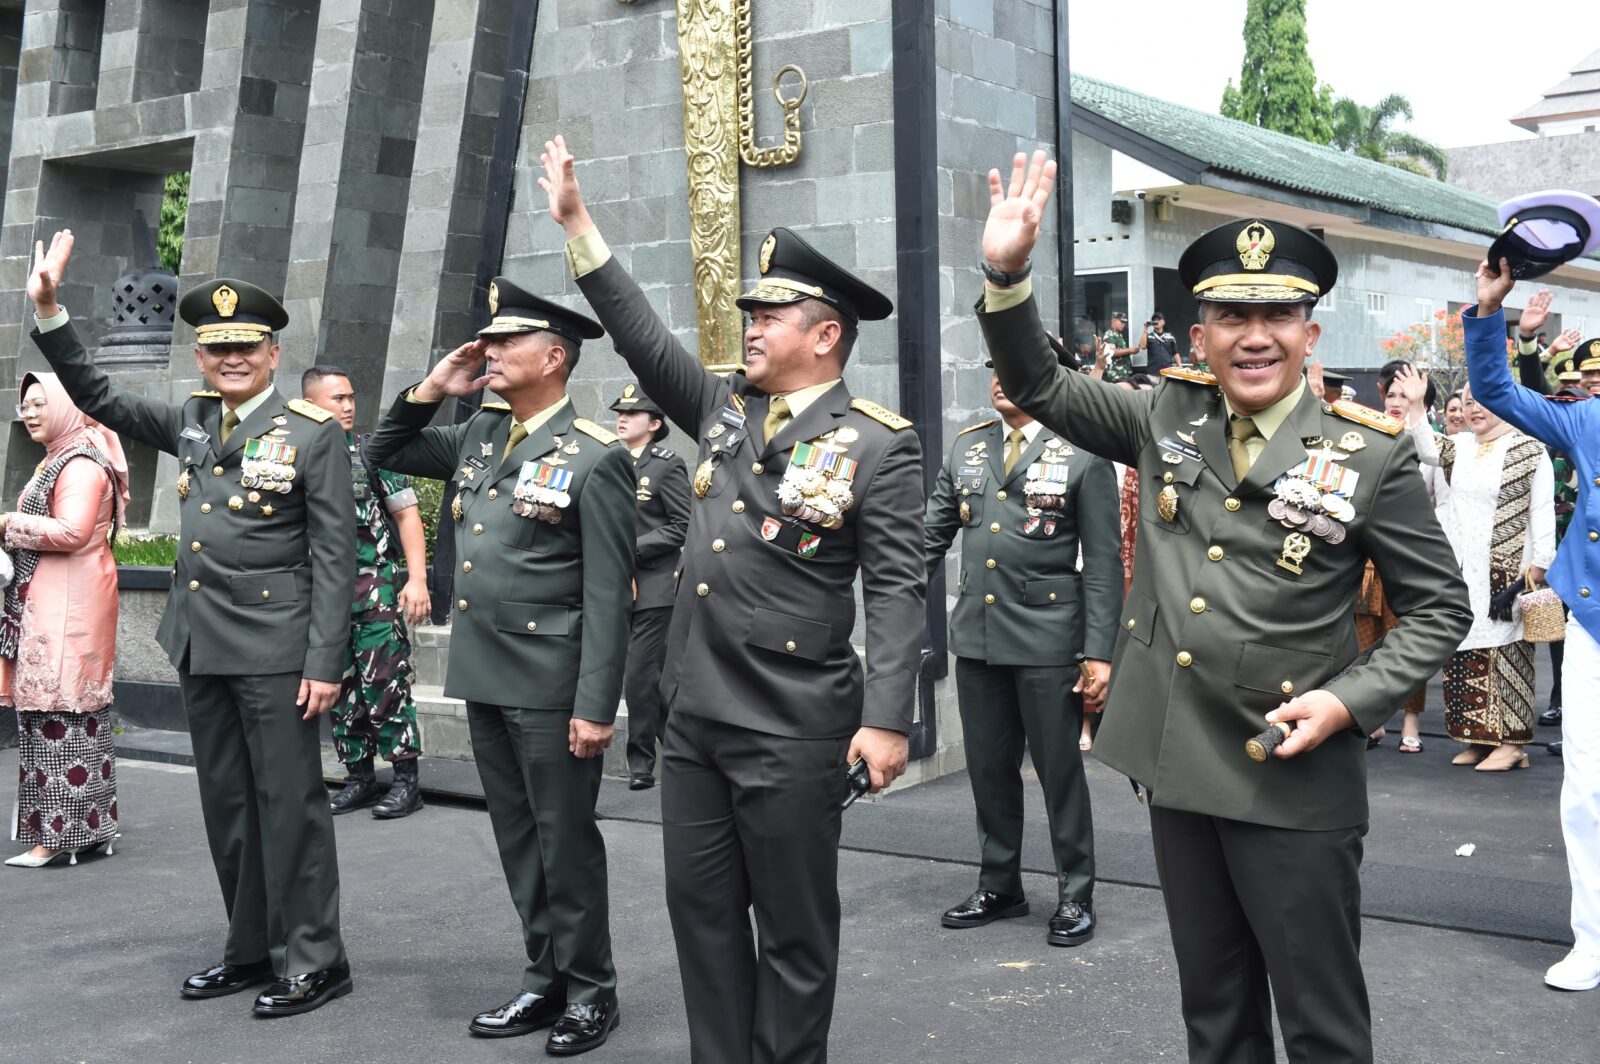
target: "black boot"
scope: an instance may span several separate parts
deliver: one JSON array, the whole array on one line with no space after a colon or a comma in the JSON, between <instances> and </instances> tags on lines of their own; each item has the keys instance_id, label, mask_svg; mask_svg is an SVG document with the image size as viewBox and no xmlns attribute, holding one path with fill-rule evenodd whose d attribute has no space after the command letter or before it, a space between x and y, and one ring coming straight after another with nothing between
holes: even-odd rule
<instances>
[{"instance_id":1,"label":"black boot","mask_svg":"<svg viewBox=\"0 0 1600 1064\"><path fill-rule=\"evenodd\" d=\"M388 792L372 811L373 817L380 819L396 819L405 817L423 807L423 802L419 784L417 760L413 758L394 763L394 780Z\"/></svg>"},{"instance_id":2,"label":"black boot","mask_svg":"<svg viewBox=\"0 0 1600 1064\"><path fill-rule=\"evenodd\" d=\"M374 803L381 797L381 790L375 778L373 761L369 758L347 766L347 777L343 789L333 797L330 804L333 815L340 815Z\"/></svg>"}]
</instances>

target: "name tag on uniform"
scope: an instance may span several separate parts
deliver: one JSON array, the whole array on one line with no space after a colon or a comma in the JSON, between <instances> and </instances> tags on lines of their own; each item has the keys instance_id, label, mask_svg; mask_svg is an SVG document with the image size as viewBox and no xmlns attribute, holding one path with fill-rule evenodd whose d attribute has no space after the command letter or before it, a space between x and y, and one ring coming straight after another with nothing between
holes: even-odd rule
<instances>
[{"instance_id":1,"label":"name tag on uniform","mask_svg":"<svg viewBox=\"0 0 1600 1064\"><path fill-rule=\"evenodd\" d=\"M1203 457L1198 448L1192 445L1175 440L1168 435L1160 440L1158 446L1168 453L1174 453L1192 461L1202 461Z\"/></svg>"},{"instance_id":2,"label":"name tag on uniform","mask_svg":"<svg viewBox=\"0 0 1600 1064\"><path fill-rule=\"evenodd\" d=\"M489 467L488 463L481 457L474 455L467 455L465 459L466 463L473 468L480 471L487 471Z\"/></svg>"},{"instance_id":3,"label":"name tag on uniform","mask_svg":"<svg viewBox=\"0 0 1600 1064\"><path fill-rule=\"evenodd\" d=\"M207 444L210 439L209 435L197 427L190 426L183 429L180 434L181 438L195 442L202 445Z\"/></svg>"}]
</instances>

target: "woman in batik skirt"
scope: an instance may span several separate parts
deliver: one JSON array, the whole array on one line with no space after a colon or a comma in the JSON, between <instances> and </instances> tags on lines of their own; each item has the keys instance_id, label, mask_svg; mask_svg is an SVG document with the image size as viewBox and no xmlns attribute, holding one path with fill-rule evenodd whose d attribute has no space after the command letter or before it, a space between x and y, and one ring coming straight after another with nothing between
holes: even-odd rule
<instances>
[{"instance_id":1,"label":"woman in batik skirt","mask_svg":"<svg viewBox=\"0 0 1600 1064\"><path fill-rule=\"evenodd\" d=\"M75 864L79 853L109 847L117 835L116 771L110 708L118 607L116 566L110 549L128 497L127 467L118 436L88 418L74 405L53 373L30 373L23 378L18 413L32 440L44 446L44 458L22 492L16 512L0 514L4 546L13 559L14 578L6 588L0 623L0 705L14 706L18 716L20 777L11 838L32 848L4 863L34 869L62 860Z\"/></svg>"},{"instance_id":2,"label":"woman in batik skirt","mask_svg":"<svg viewBox=\"0 0 1600 1064\"><path fill-rule=\"evenodd\" d=\"M1555 553L1554 474L1544 445L1522 434L1474 401L1469 387L1462 399L1469 431L1448 437L1435 434L1423 416L1426 375L1410 370L1400 375L1409 405L1408 419L1422 461L1440 467L1451 486L1447 502L1439 510L1440 521L1455 551L1468 589L1475 620L1466 638L1444 667L1445 726L1450 736L1467 745L1452 763L1475 766L1478 771L1501 771L1529 766L1525 745L1534 739L1534 646L1524 641L1523 621L1514 601L1522 582L1541 581Z\"/></svg>"}]
</instances>

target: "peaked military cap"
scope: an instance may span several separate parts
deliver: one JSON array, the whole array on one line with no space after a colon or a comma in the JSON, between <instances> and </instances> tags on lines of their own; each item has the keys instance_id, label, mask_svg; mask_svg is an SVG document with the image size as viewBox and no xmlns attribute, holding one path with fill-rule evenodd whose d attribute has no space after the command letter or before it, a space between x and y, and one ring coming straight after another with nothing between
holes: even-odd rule
<instances>
[{"instance_id":1,"label":"peaked military cap","mask_svg":"<svg viewBox=\"0 0 1600 1064\"><path fill-rule=\"evenodd\" d=\"M830 260L788 229L777 228L771 231L761 246L758 258L759 279L754 287L735 301L745 311L756 305L782 305L813 297L829 304L855 322L886 319L894 310L889 299Z\"/></svg>"},{"instance_id":2,"label":"peaked military cap","mask_svg":"<svg viewBox=\"0 0 1600 1064\"><path fill-rule=\"evenodd\" d=\"M1547 190L1513 198L1499 205L1496 211L1503 228L1489 249L1487 260L1493 273L1497 273L1502 257L1507 260L1514 279L1530 279L1545 275L1566 262L1596 249L1600 244L1600 202L1583 193L1563 190Z\"/></svg>"},{"instance_id":3,"label":"peaked military cap","mask_svg":"<svg viewBox=\"0 0 1600 1064\"><path fill-rule=\"evenodd\" d=\"M1289 223L1258 218L1233 220L1198 237L1181 255L1178 268L1182 282L1202 301L1245 303L1314 303L1335 286L1338 262L1324 242L1309 231Z\"/></svg>"},{"instance_id":4,"label":"peaked military cap","mask_svg":"<svg viewBox=\"0 0 1600 1064\"><path fill-rule=\"evenodd\" d=\"M1325 369L1324 368L1323 375L1324 383L1328 385L1337 385L1342 386L1348 384L1351 379L1348 375Z\"/></svg>"},{"instance_id":5,"label":"peaked military cap","mask_svg":"<svg viewBox=\"0 0 1600 1064\"><path fill-rule=\"evenodd\" d=\"M1600 371L1600 337L1582 341L1573 352L1573 358L1578 372Z\"/></svg>"},{"instance_id":6,"label":"peaked military cap","mask_svg":"<svg viewBox=\"0 0 1600 1064\"><path fill-rule=\"evenodd\" d=\"M197 345L255 344L265 337L286 327L289 322L289 315L278 299L256 285L230 278L219 278L192 289L181 298L178 307L179 316L195 329Z\"/></svg>"},{"instance_id":7,"label":"peaked military cap","mask_svg":"<svg viewBox=\"0 0 1600 1064\"><path fill-rule=\"evenodd\" d=\"M586 339L597 339L605 335L599 323L584 315L530 293L504 276L492 279L487 298L492 321L478 332L479 337L520 334L538 331L550 331L579 342Z\"/></svg>"},{"instance_id":8,"label":"peaked military cap","mask_svg":"<svg viewBox=\"0 0 1600 1064\"><path fill-rule=\"evenodd\" d=\"M657 443L669 434L664 411L635 384L630 383L624 387L621 395L609 408L615 412L624 413L639 411L648 413L662 422L652 438Z\"/></svg>"},{"instance_id":9,"label":"peaked military cap","mask_svg":"<svg viewBox=\"0 0 1600 1064\"><path fill-rule=\"evenodd\" d=\"M1578 367L1578 362L1576 358L1569 356L1557 360L1553 363L1551 369L1556 375L1556 379L1561 383L1577 383L1581 381L1582 374ZM1598 364L1596 368L1600 368Z\"/></svg>"}]
</instances>

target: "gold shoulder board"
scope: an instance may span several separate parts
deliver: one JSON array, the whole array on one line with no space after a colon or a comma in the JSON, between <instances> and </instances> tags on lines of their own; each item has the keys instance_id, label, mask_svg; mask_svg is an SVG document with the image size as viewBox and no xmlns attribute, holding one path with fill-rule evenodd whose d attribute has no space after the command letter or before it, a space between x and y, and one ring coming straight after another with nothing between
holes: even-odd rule
<instances>
[{"instance_id":1,"label":"gold shoulder board","mask_svg":"<svg viewBox=\"0 0 1600 1064\"><path fill-rule=\"evenodd\" d=\"M1385 433L1391 436L1396 436L1406 427L1404 422L1383 412L1349 400L1340 400L1331 404L1330 408L1333 413L1362 425Z\"/></svg>"},{"instance_id":2,"label":"gold shoulder board","mask_svg":"<svg viewBox=\"0 0 1600 1064\"><path fill-rule=\"evenodd\" d=\"M909 420L873 401L861 398L852 398L849 408L856 410L895 431L900 431L911 427L913 423Z\"/></svg>"},{"instance_id":3,"label":"gold shoulder board","mask_svg":"<svg viewBox=\"0 0 1600 1064\"><path fill-rule=\"evenodd\" d=\"M585 418L579 417L574 419L573 424L574 428L594 438L607 445L618 442L619 438L614 434L600 425Z\"/></svg>"},{"instance_id":4,"label":"gold shoulder board","mask_svg":"<svg viewBox=\"0 0 1600 1064\"><path fill-rule=\"evenodd\" d=\"M511 410L509 404L502 402L485 402L480 405L481 410L509 413Z\"/></svg>"},{"instance_id":5,"label":"gold shoulder board","mask_svg":"<svg viewBox=\"0 0 1600 1064\"><path fill-rule=\"evenodd\" d=\"M214 390L198 390L190 393L192 397L212 399L221 399L220 393Z\"/></svg>"},{"instance_id":6,"label":"gold shoulder board","mask_svg":"<svg viewBox=\"0 0 1600 1064\"><path fill-rule=\"evenodd\" d=\"M332 419L334 415L315 404L301 398L294 398L287 401L286 407L291 411L318 423L322 423Z\"/></svg>"},{"instance_id":7,"label":"gold shoulder board","mask_svg":"<svg viewBox=\"0 0 1600 1064\"><path fill-rule=\"evenodd\" d=\"M1161 370L1161 376L1200 384L1215 385L1218 381L1213 374L1185 367L1169 366Z\"/></svg>"},{"instance_id":8,"label":"gold shoulder board","mask_svg":"<svg viewBox=\"0 0 1600 1064\"><path fill-rule=\"evenodd\" d=\"M997 423L998 419L990 419L962 429L957 434L958 436L985 429Z\"/></svg>"}]
</instances>

